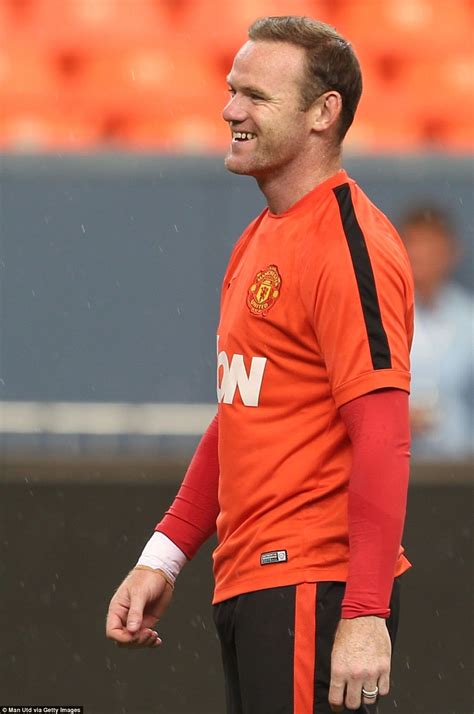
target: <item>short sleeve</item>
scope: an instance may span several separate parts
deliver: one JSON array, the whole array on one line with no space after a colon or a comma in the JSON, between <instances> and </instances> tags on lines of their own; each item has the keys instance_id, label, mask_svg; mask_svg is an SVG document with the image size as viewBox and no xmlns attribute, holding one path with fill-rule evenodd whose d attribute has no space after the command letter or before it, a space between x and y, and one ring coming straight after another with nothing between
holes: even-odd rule
<instances>
[{"instance_id":1,"label":"short sleeve","mask_svg":"<svg viewBox=\"0 0 474 714\"><path fill-rule=\"evenodd\" d=\"M331 230L314 242L314 250L306 258L302 271L302 294L316 337L317 344L326 367L333 397L338 407L359 396L378 389L390 387L410 391L409 355L413 326L413 292L411 282L411 273L404 250L396 233L377 221L369 221L369 227L362 230L351 202L345 218L337 212L331 224Z\"/></svg>"}]
</instances>

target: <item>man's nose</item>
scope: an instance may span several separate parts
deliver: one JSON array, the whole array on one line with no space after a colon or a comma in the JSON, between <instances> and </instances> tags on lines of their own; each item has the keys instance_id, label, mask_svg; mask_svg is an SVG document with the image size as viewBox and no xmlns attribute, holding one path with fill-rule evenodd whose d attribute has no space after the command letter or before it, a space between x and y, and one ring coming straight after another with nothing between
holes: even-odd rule
<instances>
[{"instance_id":1,"label":"man's nose","mask_svg":"<svg viewBox=\"0 0 474 714\"><path fill-rule=\"evenodd\" d=\"M224 108L222 116L226 122L240 122L244 121L247 117L247 113L242 103L241 98L235 95L230 98L228 103Z\"/></svg>"}]
</instances>

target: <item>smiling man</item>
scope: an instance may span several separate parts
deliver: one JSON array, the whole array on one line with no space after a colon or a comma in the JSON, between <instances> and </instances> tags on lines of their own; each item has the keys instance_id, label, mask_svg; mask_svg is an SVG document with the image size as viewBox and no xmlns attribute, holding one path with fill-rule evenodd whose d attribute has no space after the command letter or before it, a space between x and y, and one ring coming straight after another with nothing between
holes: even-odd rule
<instances>
[{"instance_id":1,"label":"smiling man","mask_svg":"<svg viewBox=\"0 0 474 714\"><path fill-rule=\"evenodd\" d=\"M400 546L404 520L409 466L408 395L413 315L413 290L407 256L394 228L341 167L341 144L355 114L362 87L360 68L351 46L329 26L305 17L264 17L253 24L228 76L230 99L222 114L232 133L225 166L234 173L255 177L268 206L246 229L234 249L223 281L217 347L217 381L218 413L202 439L175 500L154 531L137 564L113 596L107 620L107 635L125 647L157 647L161 641L152 627L167 608L178 572L216 528L214 615L222 650L228 714L324 714L331 711L369 711L367 707L389 691L390 664L399 611L399 577L409 566Z\"/></svg>"}]
</instances>

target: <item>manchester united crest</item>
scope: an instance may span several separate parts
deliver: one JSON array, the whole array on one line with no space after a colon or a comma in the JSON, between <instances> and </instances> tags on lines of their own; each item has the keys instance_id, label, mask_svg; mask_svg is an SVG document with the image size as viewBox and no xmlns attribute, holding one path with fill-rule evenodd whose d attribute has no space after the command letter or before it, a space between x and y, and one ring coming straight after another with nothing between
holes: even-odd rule
<instances>
[{"instance_id":1,"label":"manchester united crest","mask_svg":"<svg viewBox=\"0 0 474 714\"><path fill-rule=\"evenodd\" d=\"M265 317L270 309L272 308L279 296L281 291L281 278L279 274L277 266L271 265L265 269L258 272L252 284L249 289L247 297L247 304L251 313L258 316Z\"/></svg>"}]
</instances>

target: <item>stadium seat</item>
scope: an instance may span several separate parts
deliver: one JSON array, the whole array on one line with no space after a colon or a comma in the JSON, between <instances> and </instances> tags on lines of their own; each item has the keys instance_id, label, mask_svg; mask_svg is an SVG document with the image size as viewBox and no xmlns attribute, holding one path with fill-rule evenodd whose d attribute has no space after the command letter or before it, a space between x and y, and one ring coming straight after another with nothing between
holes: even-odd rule
<instances>
[{"instance_id":1,"label":"stadium seat","mask_svg":"<svg viewBox=\"0 0 474 714\"><path fill-rule=\"evenodd\" d=\"M412 114L410 105L406 103L402 88L396 79L389 79L380 73L377 66L371 62L371 56L362 55L360 59L363 73L363 91L353 126L349 130L346 142L346 146L353 151L393 151L405 148L409 150L413 149L419 140L418 135L418 127L416 119Z\"/></svg>"},{"instance_id":2,"label":"stadium seat","mask_svg":"<svg viewBox=\"0 0 474 714\"><path fill-rule=\"evenodd\" d=\"M145 150L146 146L173 151L222 150L228 142L228 131L220 116L227 99L225 79L236 50L245 40L249 24L261 15L305 14L333 24L352 41L363 65L364 91L354 127L347 137L351 150L410 150L420 146L457 150L473 149L474 97L474 65L472 43L474 4L471 0L261 0L242 0L239 4L214 0L0 0L0 24L3 40L0 51L1 146L28 145L47 147L81 147L107 142Z\"/></svg>"},{"instance_id":3,"label":"stadium seat","mask_svg":"<svg viewBox=\"0 0 474 714\"><path fill-rule=\"evenodd\" d=\"M412 122L402 113L389 115L383 118L372 116L358 116L348 132L345 142L345 148L348 153L359 153L376 152L395 153L415 151L420 148L421 140L418 124Z\"/></svg>"},{"instance_id":4,"label":"stadium seat","mask_svg":"<svg viewBox=\"0 0 474 714\"><path fill-rule=\"evenodd\" d=\"M472 148L472 128L474 124L474 58L470 56L453 54L437 65L423 59L404 64L403 72L398 81L397 92L405 112L417 126L420 145L438 150L446 150L464 145L466 149Z\"/></svg>"},{"instance_id":5,"label":"stadium seat","mask_svg":"<svg viewBox=\"0 0 474 714\"><path fill-rule=\"evenodd\" d=\"M159 150L169 152L199 153L208 152L222 152L229 141L229 131L224 122L217 117L198 113L180 117L173 120L161 115L153 115L131 118L118 129L114 137L115 141L126 148L136 150Z\"/></svg>"},{"instance_id":6,"label":"stadium seat","mask_svg":"<svg viewBox=\"0 0 474 714\"><path fill-rule=\"evenodd\" d=\"M438 149L443 150L459 153L474 152L474 126L473 122L463 117L451 122L447 122L440 130L439 134Z\"/></svg>"},{"instance_id":7,"label":"stadium seat","mask_svg":"<svg viewBox=\"0 0 474 714\"><path fill-rule=\"evenodd\" d=\"M221 109L226 98L225 80L217 76L213 68L208 66L202 61L190 63L187 57L171 48L157 47L139 48L119 53L105 53L90 57L85 64L77 88L78 96L84 101L104 110L134 115L147 112L152 108L158 113L178 116L190 110L196 112L212 106L217 114Z\"/></svg>"},{"instance_id":8,"label":"stadium seat","mask_svg":"<svg viewBox=\"0 0 474 714\"><path fill-rule=\"evenodd\" d=\"M0 115L0 149L8 151L42 152L59 150L74 151L84 150L99 143L101 138L100 127L93 123L76 116L67 116L62 113L37 108L33 111L3 111Z\"/></svg>"},{"instance_id":9,"label":"stadium seat","mask_svg":"<svg viewBox=\"0 0 474 714\"><path fill-rule=\"evenodd\" d=\"M20 41L18 35L25 34L20 31L24 28L25 18L28 18L28 6L21 9L9 0L3 0L0 4L0 23L2 43L2 48L5 49L7 41L9 45L17 45Z\"/></svg>"},{"instance_id":10,"label":"stadium seat","mask_svg":"<svg viewBox=\"0 0 474 714\"><path fill-rule=\"evenodd\" d=\"M453 48L472 47L473 7L471 0L391 0L363 0L355 2L351 0L337 0L337 12L335 17L337 28L355 44L376 55L393 55L404 58L423 57L439 58L439 53L448 54Z\"/></svg>"},{"instance_id":11,"label":"stadium seat","mask_svg":"<svg viewBox=\"0 0 474 714\"><path fill-rule=\"evenodd\" d=\"M175 17L176 39L206 54L214 61L221 65L224 72L229 72L236 50L246 41L248 28L256 18L267 15L275 15L298 14L312 16L322 20L329 19L328 2L314 0L241 0L241 2L228 2L218 3L214 0L188 0L188 2L180 4Z\"/></svg>"},{"instance_id":12,"label":"stadium seat","mask_svg":"<svg viewBox=\"0 0 474 714\"><path fill-rule=\"evenodd\" d=\"M165 3L152 0L33 0L29 0L31 7L23 22L23 30L37 47L47 47L53 52L72 49L86 51L91 48L119 48L134 45L139 45L143 42L158 42L169 30L169 14Z\"/></svg>"},{"instance_id":13,"label":"stadium seat","mask_svg":"<svg viewBox=\"0 0 474 714\"><path fill-rule=\"evenodd\" d=\"M0 50L0 100L3 110L28 108L54 103L58 100L61 90L61 84L60 79L50 58L33 50L9 50L3 47Z\"/></svg>"},{"instance_id":14,"label":"stadium seat","mask_svg":"<svg viewBox=\"0 0 474 714\"><path fill-rule=\"evenodd\" d=\"M402 80L411 103L416 107L421 116L436 117L442 114L469 115L474 122L474 57L473 53L467 54L451 53L449 57L444 58L442 62L436 65L426 60L421 60L408 64L405 68Z\"/></svg>"}]
</instances>

